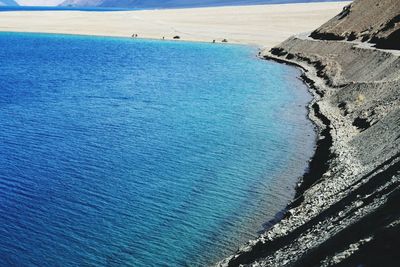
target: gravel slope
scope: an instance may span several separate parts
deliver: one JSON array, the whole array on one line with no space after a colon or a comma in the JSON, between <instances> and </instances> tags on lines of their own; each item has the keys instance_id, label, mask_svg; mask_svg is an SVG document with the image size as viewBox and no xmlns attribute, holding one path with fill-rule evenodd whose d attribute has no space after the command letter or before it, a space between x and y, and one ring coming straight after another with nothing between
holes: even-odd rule
<instances>
[{"instance_id":1,"label":"gravel slope","mask_svg":"<svg viewBox=\"0 0 400 267\"><path fill-rule=\"evenodd\" d=\"M260 56L296 65L304 70L303 79L308 82L315 97L310 106L310 118L319 126L320 136L316 153L310 166L310 172L304 176L303 182L299 185L297 197L289 206L285 218L255 240L250 241L230 257L220 262L218 266L383 266L400 266L400 258L398 251L400 244L400 72L400 50L384 50L375 48L369 43L312 39L306 34L290 38L270 51L263 51ZM358 0L353 5L353 9L368 8L369 0ZM319 29L336 29L334 23L328 24ZM387 9L393 1L378 1L382 3L388 3ZM363 20L375 21L374 16ZM337 33L326 30L331 34Z\"/></svg>"}]
</instances>

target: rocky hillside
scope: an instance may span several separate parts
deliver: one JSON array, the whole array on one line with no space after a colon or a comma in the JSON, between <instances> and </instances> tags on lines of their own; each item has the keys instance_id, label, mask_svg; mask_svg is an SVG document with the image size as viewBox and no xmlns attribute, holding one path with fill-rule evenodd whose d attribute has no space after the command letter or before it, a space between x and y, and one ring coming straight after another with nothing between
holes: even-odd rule
<instances>
[{"instance_id":1,"label":"rocky hillside","mask_svg":"<svg viewBox=\"0 0 400 267\"><path fill-rule=\"evenodd\" d=\"M369 41L377 44L377 47L384 48L389 48L400 49L400 0L356 0L342 11L341 13L312 33L311 36L316 39L331 40L346 40L351 41L355 40L362 41Z\"/></svg>"},{"instance_id":2,"label":"rocky hillside","mask_svg":"<svg viewBox=\"0 0 400 267\"><path fill-rule=\"evenodd\" d=\"M398 26L395 22L393 27L385 27L386 22L395 21L398 14L392 10L399 10L400 1L385 1L357 0L339 15L313 33L311 37L307 34L292 37L270 51L264 51L260 54L267 59L272 59L296 65L304 70L303 79L308 83L315 97L310 106L310 118L318 125L320 137L317 143L316 153L310 164L310 169L299 185L296 199L288 206L285 218L262 234L258 239L250 241L230 257L220 262L217 266L365 266L382 266L389 267L400 266L400 181L400 50L381 50L366 42L360 42L367 28L369 32L371 42L374 35L384 43L391 40ZM373 1L380 6L379 17L370 5ZM352 33L357 38L347 41L348 33ZM360 10L367 12L360 15Z\"/></svg>"}]
</instances>

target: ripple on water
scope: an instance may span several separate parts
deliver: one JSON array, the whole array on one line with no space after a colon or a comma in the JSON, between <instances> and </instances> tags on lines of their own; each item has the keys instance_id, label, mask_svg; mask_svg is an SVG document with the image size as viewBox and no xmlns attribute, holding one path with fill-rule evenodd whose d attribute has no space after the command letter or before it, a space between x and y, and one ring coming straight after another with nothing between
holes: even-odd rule
<instances>
[{"instance_id":1,"label":"ripple on water","mask_svg":"<svg viewBox=\"0 0 400 267\"><path fill-rule=\"evenodd\" d=\"M109 265L114 266L204 265L235 249L244 241L255 236L263 223L273 217L292 198L295 181L302 173L313 150L314 129L306 117L305 105L310 99L303 84L297 79L298 71L290 67L256 59L254 49L241 46L149 41L111 38L34 34L0 33L0 141L0 225L0 265L45 266Z\"/></svg>"}]
</instances>

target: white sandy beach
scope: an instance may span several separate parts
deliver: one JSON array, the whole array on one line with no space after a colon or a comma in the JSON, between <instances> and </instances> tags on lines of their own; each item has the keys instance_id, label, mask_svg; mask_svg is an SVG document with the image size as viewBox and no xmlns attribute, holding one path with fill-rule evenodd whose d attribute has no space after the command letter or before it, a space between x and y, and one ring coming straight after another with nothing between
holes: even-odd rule
<instances>
[{"instance_id":1,"label":"white sandy beach","mask_svg":"<svg viewBox=\"0 0 400 267\"><path fill-rule=\"evenodd\" d=\"M225 38L231 43L251 44L263 47L272 47L294 34L314 29L342 10L349 2L331 2L329 3L315 3L245 6L216 7L204 8L132 11L104 12L57 11L26 11L0 12L0 31L31 32L78 34L128 37L135 33L140 38L169 39L178 34L182 40L211 42L214 38L218 42Z\"/></svg>"}]
</instances>

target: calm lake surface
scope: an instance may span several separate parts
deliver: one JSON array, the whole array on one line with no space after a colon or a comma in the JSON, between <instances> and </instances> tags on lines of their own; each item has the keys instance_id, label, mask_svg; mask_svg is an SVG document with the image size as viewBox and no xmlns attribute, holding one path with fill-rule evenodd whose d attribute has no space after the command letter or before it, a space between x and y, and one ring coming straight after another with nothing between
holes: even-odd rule
<instances>
[{"instance_id":1,"label":"calm lake surface","mask_svg":"<svg viewBox=\"0 0 400 267\"><path fill-rule=\"evenodd\" d=\"M13 33L0 33L0 233L0 266L203 266L221 259L247 240L256 236L259 229L288 203L293 196L295 183L305 170L308 158L312 155L315 135L305 107L311 98L302 82L296 78L300 72L292 67L256 59L257 50L244 46L58 35Z\"/></svg>"}]
</instances>

